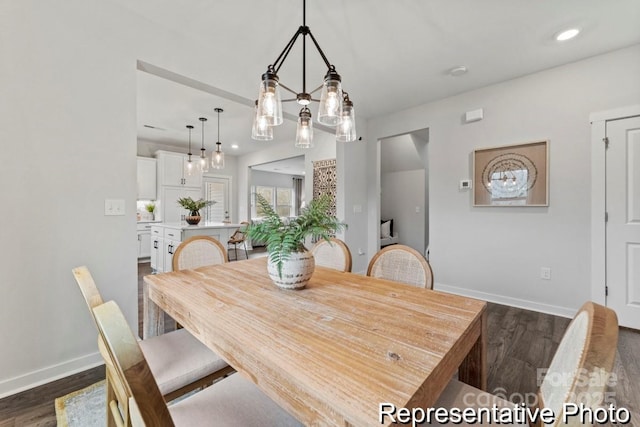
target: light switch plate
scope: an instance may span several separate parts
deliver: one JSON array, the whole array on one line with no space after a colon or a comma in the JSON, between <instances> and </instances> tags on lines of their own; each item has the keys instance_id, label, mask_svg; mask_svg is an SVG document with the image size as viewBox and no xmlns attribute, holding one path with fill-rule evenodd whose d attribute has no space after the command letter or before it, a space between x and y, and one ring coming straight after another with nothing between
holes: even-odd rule
<instances>
[{"instance_id":1,"label":"light switch plate","mask_svg":"<svg viewBox=\"0 0 640 427\"><path fill-rule=\"evenodd\" d=\"M105 216L121 216L125 215L125 203L124 199L105 199Z\"/></svg>"}]
</instances>

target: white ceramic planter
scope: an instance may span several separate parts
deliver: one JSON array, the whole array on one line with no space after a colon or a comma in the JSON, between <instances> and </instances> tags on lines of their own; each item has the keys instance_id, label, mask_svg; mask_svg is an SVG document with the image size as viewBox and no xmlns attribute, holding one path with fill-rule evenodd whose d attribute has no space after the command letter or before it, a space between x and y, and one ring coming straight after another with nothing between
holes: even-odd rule
<instances>
[{"instance_id":1,"label":"white ceramic planter","mask_svg":"<svg viewBox=\"0 0 640 427\"><path fill-rule=\"evenodd\" d=\"M313 255L307 251L302 252L293 252L286 261L283 262L282 269L282 275L280 276L277 266L269 261L267 266L269 275L273 282L279 287L285 289L300 289L304 288L312 276L315 266L315 261Z\"/></svg>"}]
</instances>

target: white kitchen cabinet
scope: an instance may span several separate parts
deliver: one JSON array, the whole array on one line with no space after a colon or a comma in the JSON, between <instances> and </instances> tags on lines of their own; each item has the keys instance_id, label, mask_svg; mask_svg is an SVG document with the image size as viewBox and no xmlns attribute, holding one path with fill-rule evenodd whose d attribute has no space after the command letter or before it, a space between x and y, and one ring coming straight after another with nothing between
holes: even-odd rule
<instances>
[{"instance_id":1,"label":"white kitchen cabinet","mask_svg":"<svg viewBox=\"0 0 640 427\"><path fill-rule=\"evenodd\" d=\"M164 254L163 250L164 243L163 232L163 228L156 226L152 226L150 236L150 261L151 267L153 271L162 272L164 271Z\"/></svg>"},{"instance_id":2,"label":"white kitchen cabinet","mask_svg":"<svg viewBox=\"0 0 640 427\"><path fill-rule=\"evenodd\" d=\"M157 195L157 163L156 159L141 157L137 157L137 200L155 200Z\"/></svg>"},{"instance_id":3,"label":"white kitchen cabinet","mask_svg":"<svg viewBox=\"0 0 640 427\"><path fill-rule=\"evenodd\" d=\"M164 239L163 251L164 261L164 272L168 272L172 271L172 264L173 256L177 248L181 242L178 240L172 240Z\"/></svg>"},{"instance_id":4,"label":"white kitchen cabinet","mask_svg":"<svg viewBox=\"0 0 640 427\"><path fill-rule=\"evenodd\" d=\"M187 174L187 156L182 154L162 151L157 151L156 156L158 163L159 186L175 186L200 188L202 185L202 173ZM192 155L192 161L195 162L199 159Z\"/></svg>"},{"instance_id":5,"label":"white kitchen cabinet","mask_svg":"<svg viewBox=\"0 0 640 427\"><path fill-rule=\"evenodd\" d=\"M222 243L225 247L230 235L234 233L237 228L242 226L239 224L221 224L197 226L187 226L160 224L153 225L151 228L151 240L150 244L151 258L151 267L153 271L159 273L172 271L172 262L175 251L182 242L190 237L203 235L213 237Z\"/></svg>"},{"instance_id":6,"label":"white kitchen cabinet","mask_svg":"<svg viewBox=\"0 0 640 427\"><path fill-rule=\"evenodd\" d=\"M200 173L189 176L185 173L186 169L186 155L163 151L156 152L158 174L157 189L159 218L166 223L180 223L188 213L188 212L177 204L178 198L190 197L195 200L202 198L202 177Z\"/></svg>"},{"instance_id":7,"label":"white kitchen cabinet","mask_svg":"<svg viewBox=\"0 0 640 427\"><path fill-rule=\"evenodd\" d=\"M138 252L138 258L149 258L151 254L151 223L138 223L137 226Z\"/></svg>"}]
</instances>

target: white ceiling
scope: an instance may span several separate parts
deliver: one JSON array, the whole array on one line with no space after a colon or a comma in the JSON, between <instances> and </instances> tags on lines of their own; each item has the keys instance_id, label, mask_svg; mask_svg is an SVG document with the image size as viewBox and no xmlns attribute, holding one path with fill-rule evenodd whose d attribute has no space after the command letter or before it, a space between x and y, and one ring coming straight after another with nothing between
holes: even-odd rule
<instances>
[{"instance_id":1,"label":"white ceiling","mask_svg":"<svg viewBox=\"0 0 640 427\"><path fill-rule=\"evenodd\" d=\"M429 139L423 136L424 132L414 132L416 133L402 135L383 139L380 144L381 168L381 173L387 173L425 169L426 160L423 156L424 148Z\"/></svg>"},{"instance_id":2,"label":"white ceiling","mask_svg":"<svg viewBox=\"0 0 640 427\"><path fill-rule=\"evenodd\" d=\"M492 84L593 56L640 42L640 0L482 0L347 0L310 1L307 5L307 24L327 56L342 76L343 86L354 102L359 126L365 120ZM186 123L198 125L197 116L204 115L210 119L206 128L209 150L215 140L216 125L214 107L220 106L226 110L221 116L221 139L228 154L240 154L264 147L265 143L250 140L251 103L256 97L260 76L277 56L302 22L302 0L247 1L161 0L111 0L166 28L208 45L209 52L228 69L215 85L234 96L218 97L140 72L138 123L139 137L167 143L187 145ZM280 81L295 90L301 90L301 45L299 41L279 72ZM313 48L308 43L307 56L308 91L320 84L326 69ZM579 27L583 31L576 39L560 43L553 40L555 33L570 27ZM276 139L291 138L296 125L291 121L285 129L276 128ZM470 72L460 77L449 76L448 69L464 64ZM299 107L293 103L286 105L287 111L295 115ZM168 130L160 131L143 128L144 123ZM229 147L236 141L241 148L235 153Z\"/></svg>"},{"instance_id":3,"label":"white ceiling","mask_svg":"<svg viewBox=\"0 0 640 427\"><path fill-rule=\"evenodd\" d=\"M305 175L304 155L267 163L251 166L252 169L262 171L292 175Z\"/></svg>"}]
</instances>

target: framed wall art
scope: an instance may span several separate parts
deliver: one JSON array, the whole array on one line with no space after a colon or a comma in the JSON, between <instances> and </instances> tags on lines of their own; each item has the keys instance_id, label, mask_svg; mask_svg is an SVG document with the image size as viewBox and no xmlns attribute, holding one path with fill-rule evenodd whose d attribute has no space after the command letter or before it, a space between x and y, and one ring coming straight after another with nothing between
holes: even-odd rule
<instances>
[{"instance_id":1,"label":"framed wall art","mask_svg":"<svg viewBox=\"0 0 640 427\"><path fill-rule=\"evenodd\" d=\"M544 140L529 143L474 150L473 156L474 176L475 184L473 206L549 206L549 200L549 140Z\"/></svg>"},{"instance_id":2,"label":"framed wall art","mask_svg":"<svg viewBox=\"0 0 640 427\"><path fill-rule=\"evenodd\" d=\"M336 215L337 178L336 159L327 159L329 160L313 161L313 198L316 198L322 195L326 194L331 198L330 214L334 216Z\"/></svg>"}]
</instances>

